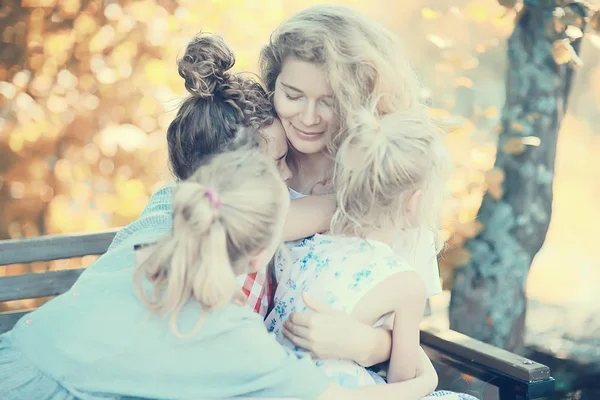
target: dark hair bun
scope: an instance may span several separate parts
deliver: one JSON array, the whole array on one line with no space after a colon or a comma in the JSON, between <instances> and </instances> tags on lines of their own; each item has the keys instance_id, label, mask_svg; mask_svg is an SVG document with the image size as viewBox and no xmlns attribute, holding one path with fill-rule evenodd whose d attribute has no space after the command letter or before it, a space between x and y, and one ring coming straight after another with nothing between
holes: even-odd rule
<instances>
[{"instance_id":1,"label":"dark hair bun","mask_svg":"<svg viewBox=\"0 0 600 400\"><path fill-rule=\"evenodd\" d=\"M231 69L235 63L235 58L234 54L224 41L222 37L210 34L200 33L190 42L186 48L185 54L182 58L178 60L178 71L180 75L185 81L185 87L191 94L203 98L207 98L211 97L218 91L220 86L229 80L229 74L226 72Z\"/></svg>"}]
</instances>

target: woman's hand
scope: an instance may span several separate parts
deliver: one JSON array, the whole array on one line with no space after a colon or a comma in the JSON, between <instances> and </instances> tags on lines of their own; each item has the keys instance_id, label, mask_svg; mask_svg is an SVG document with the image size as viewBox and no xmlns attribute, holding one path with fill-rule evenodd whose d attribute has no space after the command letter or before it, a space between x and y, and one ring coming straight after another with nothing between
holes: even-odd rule
<instances>
[{"instance_id":1,"label":"woman's hand","mask_svg":"<svg viewBox=\"0 0 600 400\"><path fill-rule=\"evenodd\" d=\"M296 346L308 350L314 359L324 359L335 358L350 359L360 363L365 355L371 352L371 345L374 339L371 335L375 329L359 322L350 316L338 311L327 305L318 302L309 297L305 292L302 296L307 307L315 313L292 313L289 320L285 322L283 334Z\"/></svg>"}]
</instances>

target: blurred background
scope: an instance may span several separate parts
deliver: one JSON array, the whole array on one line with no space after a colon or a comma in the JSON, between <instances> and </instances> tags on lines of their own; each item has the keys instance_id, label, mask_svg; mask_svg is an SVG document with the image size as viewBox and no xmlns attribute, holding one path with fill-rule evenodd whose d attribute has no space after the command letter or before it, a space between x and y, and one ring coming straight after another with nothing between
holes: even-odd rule
<instances>
[{"instance_id":1,"label":"blurred background","mask_svg":"<svg viewBox=\"0 0 600 400\"><path fill-rule=\"evenodd\" d=\"M305 0L149 0L127 1L57 0L0 1L1 58L0 63L0 239L98 230L125 225L139 215L152 192L171 177L166 166L166 129L186 91L174 65L190 38L200 30L222 34L237 53L236 71L256 71L258 53L274 27L289 15L316 2ZM431 99L433 115L449 128L449 141L456 164L445 220L446 236L453 244L440 262L445 289L452 288L452 272L469 255L460 245L478 232L474 222L484 191L496 183L487 173L494 164L500 115L505 98L507 39L514 29L516 12L499 5L497 0L421 0L397 2L386 0L330 1L355 7L396 31L403 37L407 52L427 88L423 95ZM543 247L534 260L527 283L528 309L526 343L541 344L555 360L576 358L576 347L600 350L600 261L595 251L600 232L600 36L585 35L580 52L583 65L576 73L568 109L558 140L552 221ZM0 267L0 276L88 265L95 257L81 259ZM577 379L599 357L564 369L558 386L573 399L580 395ZM447 323L448 291L434 299L432 318L439 324ZM23 308L23 304L4 303L0 309Z\"/></svg>"}]
</instances>

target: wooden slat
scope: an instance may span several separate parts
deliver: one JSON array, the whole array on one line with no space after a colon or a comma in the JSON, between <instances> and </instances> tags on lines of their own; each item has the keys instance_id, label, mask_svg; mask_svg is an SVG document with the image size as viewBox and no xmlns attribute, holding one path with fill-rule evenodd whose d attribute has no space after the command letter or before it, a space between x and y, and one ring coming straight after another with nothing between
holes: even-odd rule
<instances>
[{"instance_id":1,"label":"wooden slat","mask_svg":"<svg viewBox=\"0 0 600 400\"><path fill-rule=\"evenodd\" d=\"M550 378L550 371L547 366L474 339L452 330L440 330L433 328L423 328L421 332L421 344L436 350L445 355L461 362L477 364L492 373L512 377L528 383L544 381Z\"/></svg>"},{"instance_id":2,"label":"wooden slat","mask_svg":"<svg viewBox=\"0 0 600 400\"><path fill-rule=\"evenodd\" d=\"M27 263L39 261L46 261L91 255L98 255L102 254L107 250L115 235L118 229L113 229L92 233L56 235L51 235L31 238L0 241L0 265L7 265L21 263Z\"/></svg>"},{"instance_id":3,"label":"wooden slat","mask_svg":"<svg viewBox=\"0 0 600 400\"><path fill-rule=\"evenodd\" d=\"M9 331L18 321L21 317L31 311L30 309L26 311L18 311L12 312L0 313L0 334Z\"/></svg>"},{"instance_id":4,"label":"wooden slat","mask_svg":"<svg viewBox=\"0 0 600 400\"><path fill-rule=\"evenodd\" d=\"M68 291L73 284L78 278L84 269L78 269L57 271L49 271L41 273L34 273L0 278L0 302L58 295Z\"/></svg>"}]
</instances>

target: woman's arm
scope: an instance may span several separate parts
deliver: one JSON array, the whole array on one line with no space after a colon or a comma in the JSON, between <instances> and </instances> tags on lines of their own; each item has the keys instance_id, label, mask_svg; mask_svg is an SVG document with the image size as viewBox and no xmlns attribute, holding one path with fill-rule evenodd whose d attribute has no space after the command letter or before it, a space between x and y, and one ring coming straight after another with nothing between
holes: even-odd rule
<instances>
[{"instance_id":1,"label":"woman's arm","mask_svg":"<svg viewBox=\"0 0 600 400\"><path fill-rule=\"evenodd\" d=\"M318 397L318 400L350 399L353 400L390 399L417 400L431 393L436 389L438 382L437 374L425 352L418 346L416 354L417 358L416 373L416 377L408 381L383 385L371 385L349 390L345 389L333 384L328 387L323 394Z\"/></svg>"},{"instance_id":2,"label":"woman's arm","mask_svg":"<svg viewBox=\"0 0 600 400\"><path fill-rule=\"evenodd\" d=\"M283 240L288 241L302 239L328 230L330 225L331 219L336 209L336 203L333 196L308 196L296 200L292 200L288 214L284 225Z\"/></svg>"}]
</instances>

